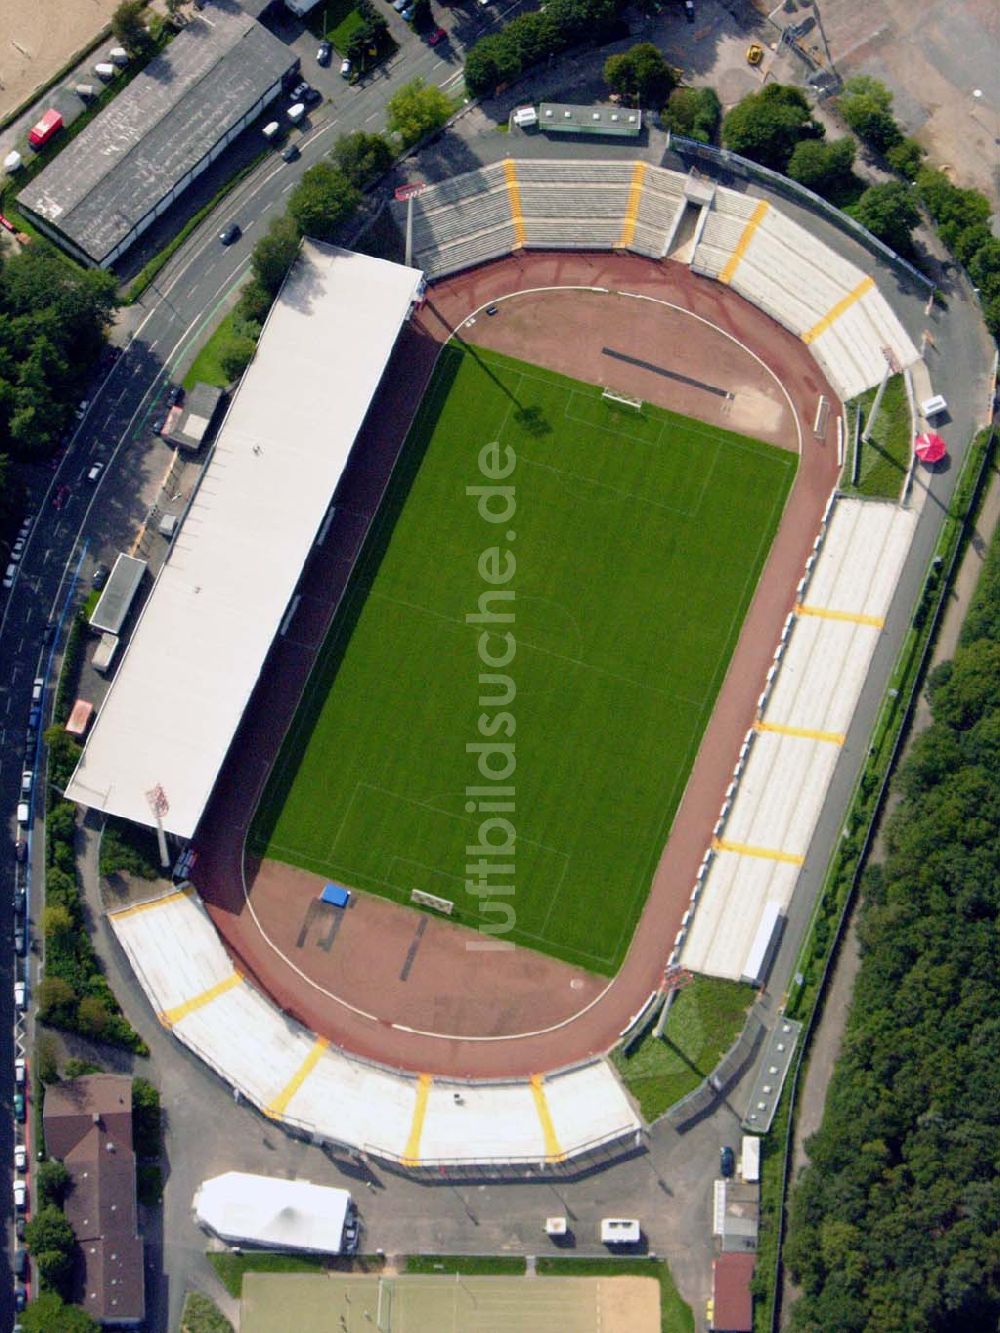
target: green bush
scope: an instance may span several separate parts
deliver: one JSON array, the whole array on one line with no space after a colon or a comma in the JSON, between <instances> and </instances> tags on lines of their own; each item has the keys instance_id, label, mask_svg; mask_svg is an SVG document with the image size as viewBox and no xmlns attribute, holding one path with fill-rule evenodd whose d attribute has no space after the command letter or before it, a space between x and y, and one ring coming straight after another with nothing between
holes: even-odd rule
<instances>
[{"instance_id":1,"label":"green bush","mask_svg":"<svg viewBox=\"0 0 1000 1333\"><path fill-rule=\"evenodd\" d=\"M796 145L791 155L787 169L789 177L816 193L838 204L846 203L860 194L863 188L853 172L856 148L854 140L849 135L830 142L807 138Z\"/></svg>"},{"instance_id":2,"label":"green bush","mask_svg":"<svg viewBox=\"0 0 1000 1333\"><path fill-rule=\"evenodd\" d=\"M824 138L824 128L812 119L808 101L801 88L776 84L767 85L758 92L749 94L727 113L722 123L723 144L733 151L774 170L784 172L797 144L806 139Z\"/></svg>"},{"instance_id":3,"label":"green bush","mask_svg":"<svg viewBox=\"0 0 1000 1333\"><path fill-rule=\"evenodd\" d=\"M100 874L106 877L119 873L125 873L145 880L158 880L162 875L157 838L153 831L115 817L109 817L102 832L100 851Z\"/></svg>"},{"instance_id":4,"label":"green bush","mask_svg":"<svg viewBox=\"0 0 1000 1333\"><path fill-rule=\"evenodd\" d=\"M233 1333L232 1325L209 1297L197 1292L188 1292L181 1316L180 1333Z\"/></svg>"},{"instance_id":5,"label":"green bush","mask_svg":"<svg viewBox=\"0 0 1000 1333\"><path fill-rule=\"evenodd\" d=\"M925 151L914 138L903 138L887 149L886 154L887 161L892 168L913 182L921 169Z\"/></svg>"},{"instance_id":6,"label":"green bush","mask_svg":"<svg viewBox=\"0 0 1000 1333\"><path fill-rule=\"evenodd\" d=\"M661 123L665 129L703 143L713 143L717 135L721 114L721 106L714 90L708 87L680 87L671 92L666 106L661 113Z\"/></svg>"},{"instance_id":7,"label":"green bush","mask_svg":"<svg viewBox=\"0 0 1000 1333\"><path fill-rule=\"evenodd\" d=\"M77 696L80 674L84 660L85 642L89 629L82 613L78 612L74 617L66 641L53 709L53 722L60 726L65 724Z\"/></svg>"},{"instance_id":8,"label":"green bush","mask_svg":"<svg viewBox=\"0 0 1000 1333\"><path fill-rule=\"evenodd\" d=\"M913 255L912 231L919 224L920 216L909 186L898 180L868 187L856 202L845 210L880 240L903 257Z\"/></svg>"},{"instance_id":9,"label":"green bush","mask_svg":"<svg viewBox=\"0 0 1000 1333\"><path fill-rule=\"evenodd\" d=\"M876 151L883 153L899 144L902 137L892 113L893 98L890 90L876 79L866 76L859 76L846 81L838 100L839 110L848 126Z\"/></svg>"}]
</instances>

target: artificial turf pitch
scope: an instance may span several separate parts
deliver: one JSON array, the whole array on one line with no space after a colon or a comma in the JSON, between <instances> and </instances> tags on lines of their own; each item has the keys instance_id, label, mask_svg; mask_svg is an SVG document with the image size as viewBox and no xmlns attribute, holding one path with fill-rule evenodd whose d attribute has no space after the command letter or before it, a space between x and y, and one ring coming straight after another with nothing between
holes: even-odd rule
<instances>
[{"instance_id":1,"label":"artificial turf pitch","mask_svg":"<svg viewBox=\"0 0 1000 1333\"><path fill-rule=\"evenodd\" d=\"M483 813L467 813L467 786L487 786L467 745L482 742L481 716L515 749L514 824L513 928L505 938L603 974L616 972L625 954L793 479L797 459L792 453L657 409L613 406L595 388L491 352L450 347L442 354L391 485L262 800L250 843L256 851L406 904L415 888L455 902L454 920L495 929L501 917L466 887L466 868ZM498 636L511 631L517 647L504 684L480 685L482 623L467 623L490 585L479 566L482 551L511 551L517 566L503 588L515 597L488 609L514 614L513 623L495 623L486 647L499 659L511 650ZM466 487L513 485L516 514L498 526L484 520ZM493 440L515 451L510 476L492 482L480 472L479 451ZM503 554L485 564L488 578L511 570ZM479 703L514 689L506 707ZM516 732L495 720L500 711L511 714Z\"/></svg>"}]
</instances>

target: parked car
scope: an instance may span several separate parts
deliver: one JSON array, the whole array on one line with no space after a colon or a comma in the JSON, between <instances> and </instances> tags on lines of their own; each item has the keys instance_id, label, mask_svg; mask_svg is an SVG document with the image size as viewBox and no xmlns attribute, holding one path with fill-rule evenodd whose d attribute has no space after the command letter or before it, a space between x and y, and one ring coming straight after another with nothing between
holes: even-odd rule
<instances>
[{"instance_id":1,"label":"parked car","mask_svg":"<svg viewBox=\"0 0 1000 1333\"><path fill-rule=\"evenodd\" d=\"M56 625L55 621L48 621L44 627L42 637L43 646L48 646L52 641L55 635Z\"/></svg>"},{"instance_id":2,"label":"parked car","mask_svg":"<svg viewBox=\"0 0 1000 1333\"><path fill-rule=\"evenodd\" d=\"M406 8L401 11L401 18L408 23L412 22L415 12L412 4L408 3Z\"/></svg>"},{"instance_id":3,"label":"parked car","mask_svg":"<svg viewBox=\"0 0 1000 1333\"><path fill-rule=\"evenodd\" d=\"M729 1178L733 1176L735 1169L735 1155L732 1147L727 1145L720 1148L720 1171L723 1178Z\"/></svg>"},{"instance_id":4,"label":"parked car","mask_svg":"<svg viewBox=\"0 0 1000 1333\"><path fill-rule=\"evenodd\" d=\"M14 1297L15 1309L18 1313L24 1311L26 1306L26 1291L24 1285L20 1283L16 1283L14 1289ZM19 1324L14 1326L13 1333L18 1333L23 1327Z\"/></svg>"},{"instance_id":5,"label":"parked car","mask_svg":"<svg viewBox=\"0 0 1000 1333\"><path fill-rule=\"evenodd\" d=\"M22 801L17 804L16 816L18 824L26 828L30 822L30 807L28 802Z\"/></svg>"},{"instance_id":6,"label":"parked car","mask_svg":"<svg viewBox=\"0 0 1000 1333\"><path fill-rule=\"evenodd\" d=\"M281 157L284 162L290 163L298 159L300 155L300 150L296 144L290 143L285 146L281 152Z\"/></svg>"},{"instance_id":7,"label":"parked car","mask_svg":"<svg viewBox=\"0 0 1000 1333\"><path fill-rule=\"evenodd\" d=\"M12 898L12 906L15 917L24 910L26 894L25 886L22 883L15 886Z\"/></svg>"},{"instance_id":8,"label":"parked car","mask_svg":"<svg viewBox=\"0 0 1000 1333\"><path fill-rule=\"evenodd\" d=\"M318 47L316 59L318 64L324 67L328 66L331 62L332 56L332 45L328 40L323 40Z\"/></svg>"},{"instance_id":9,"label":"parked car","mask_svg":"<svg viewBox=\"0 0 1000 1333\"><path fill-rule=\"evenodd\" d=\"M26 937L25 932L20 926L14 929L14 949L17 956L22 957L26 954Z\"/></svg>"},{"instance_id":10,"label":"parked car","mask_svg":"<svg viewBox=\"0 0 1000 1333\"><path fill-rule=\"evenodd\" d=\"M22 839L18 839L15 844L15 856L16 860L19 864L23 864L27 861L28 851L28 847L27 842Z\"/></svg>"},{"instance_id":11,"label":"parked car","mask_svg":"<svg viewBox=\"0 0 1000 1333\"><path fill-rule=\"evenodd\" d=\"M110 572L109 567L105 564L101 563L96 566L91 579L92 586L96 589L102 589L107 582Z\"/></svg>"},{"instance_id":12,"label":"parked car","mask_svg":"<svg viewBox=\"0 0 1000 1333\"><path fill-rule=\"evenodd\" d=\"M236 242L241 236L241 230L238 224L234 222L228 225L223 231L219 233L219 240L223 246L229 246Z\"/></svg>"},{"instance_id":13,"label":"parked car","mask_svg":"<svg viewBox=\"0 0 1000 1333\"><path fill-rule=\"evenodd\" d=\"M103 471L105 466L103 462L97 462L90 467L86 475L88 482L93 484L98 481Z\"/></svg>"},{"instance_id":14,"label":"parked car","mask_svg":"<svg viewBox=\"0 0 1000 1333\"><path fill-rule=\"evenodd\" d=\"M695 12L693 0L684 0L684 5L685 17L689 23L693 23L695 20Z\"/></svg>"},{"instance_id":15,"label":"parked car","mask_svg":"<svg viewBox=\"0 0 1000 1333\"><path fill-rule=\"evenodd\" d=\"M75 413L77 420L82 420L86 413L90 405L89 398L81 400Z\"/></svg>"},{"instance_id":16,"label":"parked car","mask_svg":"<svg viewBox=\"0 0 1000 1333\"><path fill-rule=\"evenodd\" d=\"M12 562L8 564L3 577L2 584L4 589L11 589L14 583L17 571L17 565Z\"/></svg>"},{"instance_id":17,"label":"parked car","mask_svg":"<svg viewBox=\"0 0 1000 1333\"><path fill-rule=\"evenodd\" d=\"M151 427L152 433L158 436L162 434L163 429L166 423L166 417L161 415L153 420ZM223 244L228 244L232 242L223 241ZM221 234L219 239L222 240Z\"/></svg>"},{"instance_id":18,"label":"parked car","mask_svg":"<svg viewBox=\"0 0 1000 1333\"><path fill-rule=\"evenodd\" d=\"M448 38L448 32L442 27L436 27L427 37L427 42L429 46L434 47Z\"/></svg>"},{"instance_id":19,"label":"parked car","mask_svg":"<svg viewBox=\"0 0 1000 1333\"><path fill-rule=\"evenodd\" d=\"M16 1247L13 1252L12 1257L12 1268L17 1278L22 1279L26 1277L27 1273L27 1254L26 1250L20 1247Z\"/></svg>"},{"instance_id":20,"label":"parked car","mask_svg":"<svg viewBox=\"0 0 1000 1333\"><path fill-rule=\"evenodd\" d=\"M18 1057L15 1061L14 1065L15 1081L16 1086L21 1087L25 1084L26 1078L26 1066L24 1057Z\"/></svg>"},{"instance_id":21,"label":"parked car","mask_svg":"<svg viewBox=\"0 0 1000 1333\"><path fill-rule=\"evenodd\" d=\"M346 58L342 60L340 67L340 75L344 78L350 78L352 71L352 64L350 60Z\"/></svg>"},{"instance_id":22,"label":"parked car","mask_svg":"<svg viewBox=\"0 0 1000 1333\"><path fill-rule=\"evenodd\" d=\"M15 562L20 559L22 553L23 553L25 542L24 538L18 538L14 543L11 550L11 560Z\"/></svg>"},{"instance_id":23,"label":"parked car","mask_svg":"<svg viewBox=\"0 0 1000 1333\"><path fill-rule=\"evenodd\" d=\"M31 792L33 784L33 771L29 769L25 769L22 774L21 783L21 792L22 796L29 796Z\"/></svg>"},{"instance_id":24,"label":"parked car","mask_svg":"<svg viewBox=\"0 0 1000 1333\"><path fill-rule=\"evenodd\" d=\"M61 510L64 506L71 493L71 489L67 484L63 484L58 487L53 497L52 504L55 509Z\"/></svg>"},{"instance_id":25,"label":"parked car","mask_svg":"<svg viewBox=\"0 0 1000 1333\"><path fill-rule=\"evenodd\" d=\"M41 706L35 701L30 709L28 721L29 727L36 728L39 726L41 719ZM40 677L35 683L38 684Z\"/></svg>"},{"instance_id":26,"label":"parked car","mask_svg":"<svg viewBox=\"0 0 1000 1333\"><path fill-rule=\"evenodd\" d=\"M27 1168L27 1152L26 1147L22 1144L15 1144L14 1151L14 1160L15 1170L21 1173L25 1173Z\"/></svg>"},{"instance_id":27,"label":"parked car","mask_svg":"<svg viewBox=\"0 0 1000 1333\"><path fill-rule=\"evenodd\" d=\"M20 1212L24 1212L26 1205L26 1181L19 1179L14 1179L13 1184L13 1198L15 1211Z\"/></svg>"},{"instance_id":28,"label":"parked car","mask_svg":"<svg viewBox=\"0 0 1000 1333\"><path fill-rule=\"evenodd\" d=\"M183 401L185 395L185 391L182 385L175 384L170 386L167 393L166 399L168 406L172 407L177 405Z\"/></svg>"},{"instance_id":29,"label":"parked car","mask_svg":"<svg viewBox=\"0 0 1000 1333\"><path fill-rule=\"evenodd\" d=\"M24 1095L19 1092L15 1092L13 1099L13 1111L15 1120L19 1123L24 1123L26 1118L26 1111Z\"/></svg>"},{"instance_id":30,"label":"parked car","mask_svg":"<svg viewBox=\"0 0 1000 1333\"><path fill-rule=\"evenodd\" d=\"M303 102L306 106L312 105L320 101L322 95L313 87L305 81L301 81L292 90L290 97L293 102Z\"/></svg>"},{"instance_id":31,"label":"parked car","mask_svg":"<svg viewBox=\"0 0 1000 1333\"><path fill-rule=\"evenodd\" d=\"M13 988L15 1009L22 1012L25 1008L26 997L25 986L24 981L15 981Z\"/></svg>"}]
</instances>

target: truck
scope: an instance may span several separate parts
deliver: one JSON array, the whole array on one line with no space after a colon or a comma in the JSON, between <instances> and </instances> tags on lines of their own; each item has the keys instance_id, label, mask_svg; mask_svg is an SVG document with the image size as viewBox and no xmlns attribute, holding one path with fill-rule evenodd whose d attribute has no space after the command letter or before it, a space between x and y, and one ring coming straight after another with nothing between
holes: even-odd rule
<instances>
[{"instance_id":1,"label":"truck","mask_svg":"<svg viewBox=\"0 0 1000 1333\"><path fill-rule=\"evenodd\" d=\"M37 150L45 146L64 125L63 116L53 108L49 108L28 133L28 143Z\"/></svg>"}]
</instances>

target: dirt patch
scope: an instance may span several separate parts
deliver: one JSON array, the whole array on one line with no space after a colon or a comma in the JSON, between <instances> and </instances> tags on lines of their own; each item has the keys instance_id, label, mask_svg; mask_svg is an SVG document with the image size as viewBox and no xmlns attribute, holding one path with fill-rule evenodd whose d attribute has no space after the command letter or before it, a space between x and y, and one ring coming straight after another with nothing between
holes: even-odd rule
<instances>
[{"instance_id":1,"label":"dirt patch","mask_svg":"<svg viewBox=\"0 0 1000 1333\"><path fill-rule=\"evenodd\" d=\"M119 0L38 0L28 5L11 0L0 8L0 120L28 98L34 90L43 86L79 51L85 48L109 21Z\"/></svg>"}]
</instances>

